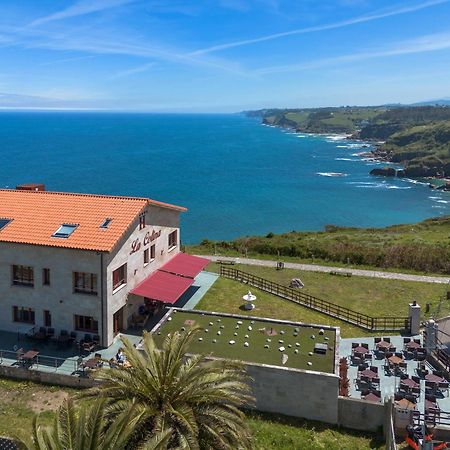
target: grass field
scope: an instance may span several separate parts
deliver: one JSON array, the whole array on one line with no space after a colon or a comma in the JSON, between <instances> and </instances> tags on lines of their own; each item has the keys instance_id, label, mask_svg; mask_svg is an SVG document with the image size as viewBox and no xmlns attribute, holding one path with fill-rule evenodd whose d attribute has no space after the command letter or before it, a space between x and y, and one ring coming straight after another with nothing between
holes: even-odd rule
<instances>
[{"instance_id":1,"label":"grass field","mask_svg":"<svg viewBox=\"0 0 450 450\"><path fill-rule=\"evenodd\" d=\"M334 369L335 332L331 329L324 329L322 336L318 327L300 327L263 321L239 319L222 316L222 317L177 311L170 319L162 325L155 337L156 344L160 346L167 334L186 329L190 326L200 326L204 331L191 343L190 350L193 353L211 354L214 356L272 365L282 366L282 355L287 355L288 359L284 366L299 369L307 369L324 372L333 373ZM316 343L326 344L328 349L325 355L314 353L314 347Z\"/></svg>"},{"instance_id":2,"label":"grass field","mask_svg":"<svg viewBox=\"0 0 450 450\"><path fill-rule=\"evenodd\" d=\"M415 298L425 310L425 303L431 303L430 313L437 312L439 302L442 297L444 286L435 284L359 277L349 277L333 276L326 273L304 272L288 269L278 271L274 268L254 266L236 265L238 269L251 273L287 286L292 278L296 277L301 279L305 284L304 292L347 307L375 316L408 316L408 304ZM252 287L252 291L257 297L252 315L257 316L335 326L341 327L341 336L346 337L366 336L370 334L359 328L312 310L295 304L259 290ZM243 302L242 297L247 291L248 287L234 280L219 278L197 305L198 309L239 314L247 314L239 309ZM444 314L450 310L449 300L445 300L441 307L440 315ZM206 269L212 271L219 271L217 264L210 264ZM424 313L424 317L430 315Z\"/></svg>"}]
</instances>

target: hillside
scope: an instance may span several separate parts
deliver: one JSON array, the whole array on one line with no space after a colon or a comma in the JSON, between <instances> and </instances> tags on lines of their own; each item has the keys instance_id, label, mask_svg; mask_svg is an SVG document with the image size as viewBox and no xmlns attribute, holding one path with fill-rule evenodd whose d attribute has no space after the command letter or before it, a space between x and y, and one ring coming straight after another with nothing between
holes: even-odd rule
<instances>
[{"instance_id":1,"label":"hillside","mask_svg":"<svg viewBox=\"0 0 450 450\"><path fill-rule=\"evenodd\" d=\"M386 141L373 152L377 158L385 161L401 163L405 166L405 171L398 174L410 177L441 177L450 175L450 106L435 106L399 106L363 107L350 107L307 109L285 109L281 110L271 109L247 112L248 116L261 117L264 124L294 129L298 132L317 133L342 133L351 134L353 139ZM395 175L395 170L386 168L373 170L371 174L391 176Z\"/></svg>"},{"instance_id":2,"label":"hillside","mask_svg":"<svg viewBox=\"0 0 450 450\"><path fill-rule=\"evenodd\" d=\"M431 124L411 127L403 131L394 134L382 145L374 152L377 156L392 162L403 163L405 166L404 175L410 177L430 177L446 175L450 174L450 120Z\"/></svg>"},{"instance_id":3,"label":"hillside","mask_svg":"<svg viewBox=\"0 0 450 450\"><path fill-rule=\"evenodd\" d=\"M207 254L216 251L220 254L240 255L247 254L252 256L265 255L294 257L299 260L337 262L347 264L413 270L422 272L443 273L450 274L450 216L422 221L416 224L397 225L384 228L362 228L327 226L324 232L291 232L277 235L270 233L263 237L254 236L237 239L229 242L213 242L205 240L198 246L191 248L190 251Z\"/></svg>"}]
</instances>

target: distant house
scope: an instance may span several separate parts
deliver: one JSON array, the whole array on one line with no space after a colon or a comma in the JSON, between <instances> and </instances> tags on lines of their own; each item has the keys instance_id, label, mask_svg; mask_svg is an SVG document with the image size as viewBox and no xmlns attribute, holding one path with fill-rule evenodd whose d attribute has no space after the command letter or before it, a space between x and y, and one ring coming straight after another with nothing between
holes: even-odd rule
<instances>
[{"instance_id":1,"label":"distant house","mask_svg":"<svg viewBox=\"0 0 450 450\"><path fill-rule=\"evenodd\" d=\"M180 253L180 234L179 215L185 208L144 198L55 192L48 192L40 185L23 185L14 190L6 189L0 190L0 303L1 309L0 330L16 332L32 332L44 327L57 334L62 330L76 333L81 338L87 333L95 335L102 346L111 345L116 334L133 324L141 309L157 303L174 303L193 282L194 278L206 264L205 260ZM170 270L164 270L168 263Z\"/></svg>"}]
</instances>

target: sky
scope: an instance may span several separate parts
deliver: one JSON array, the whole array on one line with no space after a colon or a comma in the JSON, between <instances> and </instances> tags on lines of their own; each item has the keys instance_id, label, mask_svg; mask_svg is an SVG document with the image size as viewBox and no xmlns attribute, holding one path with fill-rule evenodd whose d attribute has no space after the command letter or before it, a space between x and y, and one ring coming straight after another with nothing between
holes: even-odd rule
<instances>
[{"instance_id":1,"label":"sky","mask_svg":"<svg viewBox=\"0 0 450 450\"><path fill-rule=\"evenodd\" d=\"M409 103L450 97L450 0L135 0L0 0L0 108L86 109L167 112L233 112L270 107L307 107Z\"/></svg>"}]
</instances>

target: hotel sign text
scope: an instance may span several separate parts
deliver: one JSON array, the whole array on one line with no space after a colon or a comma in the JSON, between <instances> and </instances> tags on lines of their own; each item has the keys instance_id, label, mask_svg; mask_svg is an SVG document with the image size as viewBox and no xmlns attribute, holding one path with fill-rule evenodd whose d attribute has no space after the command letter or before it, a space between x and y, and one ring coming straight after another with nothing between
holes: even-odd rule
<instances>
[{"instance_id":1,"label":"hotel sign text","mask_svg":"<svg viewBox=\"0 0 450 450\"><path fill-rule=\"evenodd\" d=\"M152 230L152 232L147 232L144 237L143 241L143 245L145 246L154 241L161 235L161 230L158 231ZM136 238L131 244L131 248L130 255L138 251L141 247L141 243L139 238Z\"/></svg>"}]
</instances>

